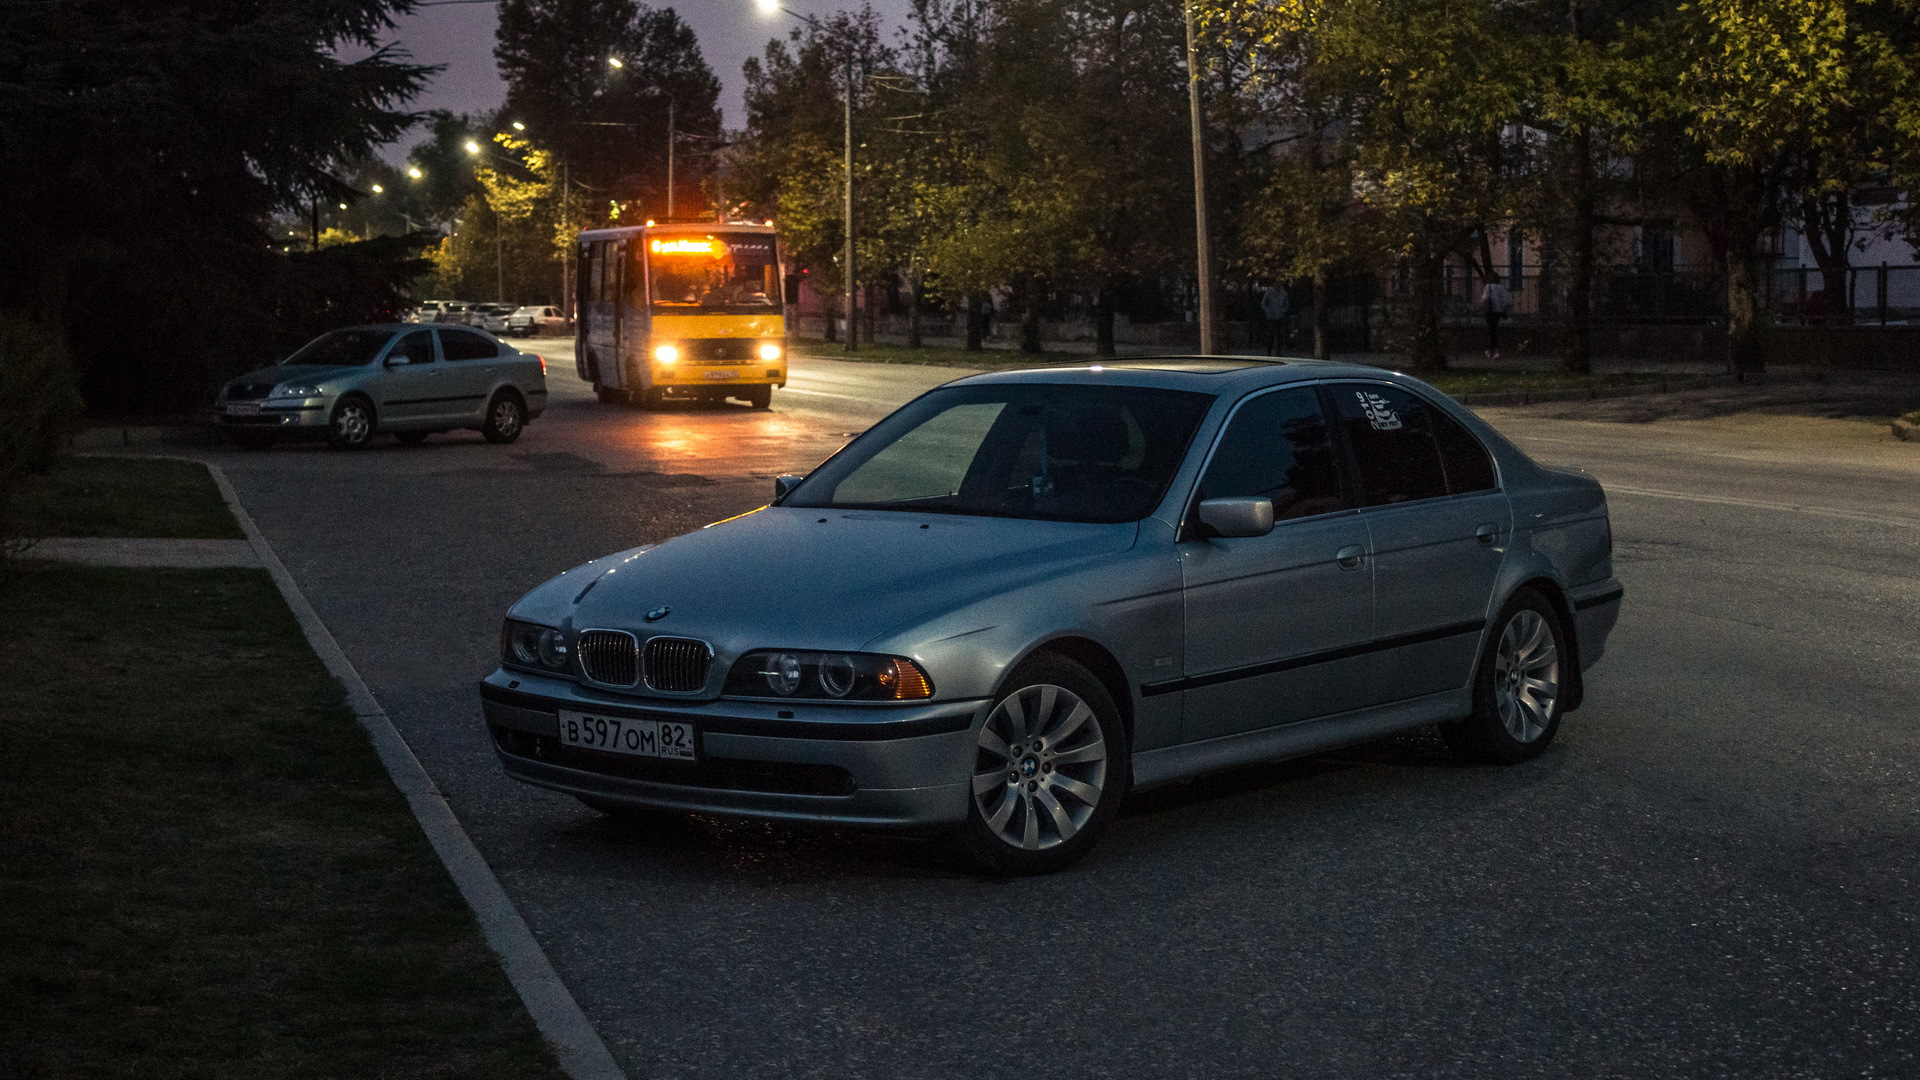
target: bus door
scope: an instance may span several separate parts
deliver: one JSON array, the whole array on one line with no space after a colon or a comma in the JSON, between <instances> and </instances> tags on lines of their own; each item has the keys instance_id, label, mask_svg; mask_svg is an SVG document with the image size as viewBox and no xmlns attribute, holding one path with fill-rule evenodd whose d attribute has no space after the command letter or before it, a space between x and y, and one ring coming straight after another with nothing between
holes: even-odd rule
<instances>
[{"instance_id":1,"label":"bus door","mask_svg":"<svg viewBox=\"0 0 1920 1080\"><path fill-rule=\"evenodd\" d=\"M584 246L586 251L581 270L582 301L579 305L579 339L584 365L598 385L618 388L626 386L620 355L620 327L616 300L619 290L620 266L616 240L596 240Z\"/></svg>"},{"instance_id":2,"label":"bus door","mask_svg":"<svg viewBox=\"0 0 1920 1080\"><path fill-rule=\"evenodd\" d=\"M644 233L638 233L622 243L620 255L621 278L618 304L622 330L621 343L624 373L627 379L622 385L634 390L647 389L645 374L649 369L651 330L648 302Z\"/></svg>"}]
</instances>

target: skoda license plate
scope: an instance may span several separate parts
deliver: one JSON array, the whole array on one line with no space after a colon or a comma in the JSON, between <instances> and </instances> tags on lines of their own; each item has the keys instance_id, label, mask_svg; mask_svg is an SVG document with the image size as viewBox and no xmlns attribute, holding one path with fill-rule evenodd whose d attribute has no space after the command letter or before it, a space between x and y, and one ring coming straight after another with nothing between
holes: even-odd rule
<instances>
[{"instance_id":1,"label":"skoda license plate","mask_svg":"<svg viewBox=\"0 0 1920 1080\"><path fill-rule=\"evenodd\" d=\"M693 762L697 760L695 747L696 733L692 726L683 722L597 715L565 710L559 712L560 741L563 745L636 756Z\"/></svg>"},{"instance_id":2,"label":"skoda license plate","mask_svg":"<svg viewBox=\"0 0 1920 1080\"><path fill-rule=\"evenodd\" d=\"M226 412L230 415L257 415L260 411L260 406L256 403L231 403L226 406Z\"/></svg>"},{"instance_id":3,"label":"skoda license plate","mask_svg":"<svg viewBox=\"0 0 1920 1080\"><path fill-rule=\"evenodd\" d=\"M738 372L734 369L720 369L716 370L708 370L704 372L704 377L711 380L728 379L734 379L738 377Z\"/></svg>"}]
</instances>

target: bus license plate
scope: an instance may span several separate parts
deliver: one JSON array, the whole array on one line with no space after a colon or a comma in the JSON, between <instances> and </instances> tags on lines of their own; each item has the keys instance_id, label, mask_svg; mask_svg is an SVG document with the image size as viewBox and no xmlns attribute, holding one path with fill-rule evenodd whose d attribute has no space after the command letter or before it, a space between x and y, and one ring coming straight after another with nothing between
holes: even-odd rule
<instances>
[{"instance_id":1,"label":"bus license plate","mask_svg":"<svg viewBox=\"0 0 1920 1080\"><path fill-rule=\"evenodd\" d=\"M682 722L601 716L562 709L559 713L560 741L565 745L627 755L693 762L697 760L695 747L696 733L692 726Z\"/></svg>"},{"instance_id":2,"label":"bus license plate","mask_svg":"<svg viewBox=\"0 0 1920 1080\"><path fill-rule=\"evenodd\" d=\"M738 377L737 371L733 369L721 369L717 370L708 370L704 372L704 377L711 380L728 379L734 379Z\"/></svg>"}]
</instances>

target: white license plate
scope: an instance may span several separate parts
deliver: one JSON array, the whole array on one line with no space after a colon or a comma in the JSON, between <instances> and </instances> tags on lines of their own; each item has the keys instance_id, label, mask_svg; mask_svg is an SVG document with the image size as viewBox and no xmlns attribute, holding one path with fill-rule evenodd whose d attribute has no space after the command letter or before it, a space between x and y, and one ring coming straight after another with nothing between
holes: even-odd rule
<instances>
[{"instance_id":1,"label":"white license plate","mask_svg":"<svg viewBox=\"0 0 1920 1080\"><path fill-rule=\"evenodd\" d=\"M256 403L231 403L226 406L227 415L257 415L260 411L260 406Z\"/></svg>"},{"instance_id":2,"label":"white license plate","mask_svg":"<svg viewBox=\"0 0 1920 1080\"><path fill-rule=\"evenodd\" d=\"M733 369L721 369L717 370L708 370L704 372L704 377L711 380L728 379L734 379L738 377L737 371Z\"/></svg>"},{"instance_id":3,"label":"white license plate","mask_svg":"<svg viewBox=\"0 0 1920 1080\"><path fill-rule=\"evenodd\" d=\"M629 755L691 762L697 760L695 746L695 728L683 722L603 716L561 709L559 713L560 739L563 745Z\"/></svg>"}]
</instances>

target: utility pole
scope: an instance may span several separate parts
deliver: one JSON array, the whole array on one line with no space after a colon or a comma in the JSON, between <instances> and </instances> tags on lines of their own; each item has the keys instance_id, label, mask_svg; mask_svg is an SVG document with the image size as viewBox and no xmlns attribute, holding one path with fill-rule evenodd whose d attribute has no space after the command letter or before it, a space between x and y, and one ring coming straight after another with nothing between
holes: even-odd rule
<instances>
[{"instance_id":1,"label":"utility pole","mask_svg":"<svg viewBox=\"0 0 1920 1080\"><path fill-rule=\"evenodd\" d=\"M857 351L858 331L857 325L855 248L853 107L855 60L853 45L849 41L846 60L844 110L844 206L845 242L843 279L846 291L846 333L844 351L851 354Z\"/></svg>"},{"instance_id":2,"label":"utility pole","mask_svg":"<svg viewBox=\"0 0 1920 1080\"><path fill-rule=\"evenodd\" d=\"M675 215L675 103L669 98L668 107L667 140L667 180L666 219L671 222Z\"/></svg>"},{"instance_id":3,"label":"utility pole","mask_svg":"<svg viewBox=\"0 0 1920 1080\"><path fill-rule=\"evenodd\" d=\"M1200 70L1198 65L1192 0L1185 0L1186 43L1193 164L1193 174L1197 253L1199 351L1203 354L1214 354L1216 345L1213 306L1213 290L1208 221L1205 169L1205 143L1200 94Z\"/></svg>"}]
</instances>

